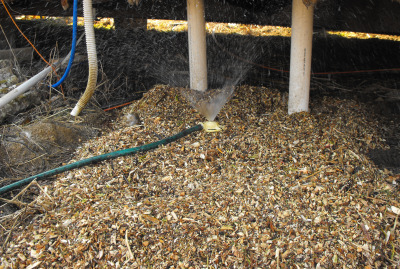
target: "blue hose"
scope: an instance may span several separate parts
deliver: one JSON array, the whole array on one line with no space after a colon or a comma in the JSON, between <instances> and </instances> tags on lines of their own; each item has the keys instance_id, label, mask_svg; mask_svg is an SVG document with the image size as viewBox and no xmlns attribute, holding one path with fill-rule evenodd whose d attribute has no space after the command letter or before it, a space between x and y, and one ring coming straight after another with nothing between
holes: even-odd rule
<instances>
[{"instance_id":1,"label":"blue hose","mask_svg":"<svg viewBox=\"0 0 400 269\"><path fill-rule=\"evenodd\" d=\"M71 68L72 64L74 60L75 51L77 39L77 14L78 0L74 0L73 7L73 32L71 54L69 60L68 65L64 73L64 74L58 82L52 85L52 87L56 88L57 87L65 80L68 75Z\"/></svg>"}]
</instances>

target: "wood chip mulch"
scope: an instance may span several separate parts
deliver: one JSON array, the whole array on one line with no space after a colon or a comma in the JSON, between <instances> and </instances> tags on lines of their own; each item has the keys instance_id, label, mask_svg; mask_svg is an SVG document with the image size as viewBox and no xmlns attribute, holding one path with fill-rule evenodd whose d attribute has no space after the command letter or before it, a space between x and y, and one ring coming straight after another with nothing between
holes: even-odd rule
<instances>
[{"instance_id":1,"label":"wood chip mulch","mask_svg":"<svg viewBox=\"0 0 400 269\"><path fill-rule=\"evenodd\" d=\"M220 133L196 132L175 142L151 151L108 161L60 174L54 184L44 187L36 201L6 221L13 224L22 215L34 211L28 223L7 228L3 222L1 229L10 234L0 253L1 268L261 268L394 268L400 266L400 237L398 218L400 213L399 176L378 169L367 157L368 149L386 148L379 119L371 113L366 105L356 101L329 97L312 100L310 113L287 114L287 94L261 87L240 86L218 115L217 121L226 128ZM206 120L195 111L181 95L179 89L158 85L147 93L139 101L124 109L110 131L82 145L77 151L72 162L101 154L154 142ZM136 113L140 119L140 125L127 126L125 118L130 113Z\"/></svg>"}]
</instances>

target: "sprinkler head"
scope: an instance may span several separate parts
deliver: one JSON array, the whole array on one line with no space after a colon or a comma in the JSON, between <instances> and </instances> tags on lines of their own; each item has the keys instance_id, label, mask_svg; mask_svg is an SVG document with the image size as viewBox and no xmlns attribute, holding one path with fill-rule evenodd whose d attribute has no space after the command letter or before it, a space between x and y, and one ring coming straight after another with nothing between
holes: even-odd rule
<instances>
[{"instance_id":1,"label":"sprinkler head","mask_svg":"<svg viewBox=\"0 0 400 269\"><path fill-rule=\"evenodd\" d=\"M213 121L208 121L200 124L203 126L204 131L209 132L218 132L223 130L223 126L219 125L217 122Z\"/></svg>"}]
</instances>

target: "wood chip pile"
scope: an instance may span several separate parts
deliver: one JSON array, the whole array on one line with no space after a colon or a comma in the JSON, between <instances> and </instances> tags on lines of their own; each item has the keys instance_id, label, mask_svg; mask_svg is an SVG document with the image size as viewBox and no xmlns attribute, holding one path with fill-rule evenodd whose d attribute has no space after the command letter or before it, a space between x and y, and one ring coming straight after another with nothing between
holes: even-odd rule
<instances>
[{"instance_id":1,"label":"wood chip pile","mask_svg":"<svg viewBox=\"0 0 400 269\"><path fill-rule=\"evenodd\" d=\"M44 187L35 204L3 220L3 235L10 234L5 246L0 252L2 268L81 268L85 267L112 268L371 268L394 268L400 264L400 232L397 224L400 205L399 192L400 177L378 169L366 156L369 149L386 147L379 118L368 111L368 107L356 101L327 97L312 101L311 112L287 115L287 94L265 88L241 86L219 114L217 120L226 129L218 133L198 132L155 150L109 161L75 170L59 175L53 185ZM179 132L204 120L180 94L179 89L158 85L129 107L124 109L110 131L82 145L77 151L73 161L101 154L154 142ZM138 113L141 125L127 126L124 119L130 113ZM17 223L18 218L30 220L23 225L4 226L7 223Z\"/></svg>"}]
</instances>

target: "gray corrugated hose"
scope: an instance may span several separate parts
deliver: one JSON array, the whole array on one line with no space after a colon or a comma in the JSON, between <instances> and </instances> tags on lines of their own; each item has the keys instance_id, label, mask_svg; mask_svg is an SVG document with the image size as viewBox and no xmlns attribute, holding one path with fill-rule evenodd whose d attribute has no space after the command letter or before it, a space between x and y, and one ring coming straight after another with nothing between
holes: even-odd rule
<instances>
[{"instance_id":1,"label":"gray corrugated hose","mask_svg":"<svg viewBox=\"0 0 400 269\"><path fill-rule=\"evenodd\" d=\"M78 116L90 99L94 92L96 87L97 81L98 70L96 49L94 28L93 23L92 0L84 0L83 4L84 22L87 49L89 69L89 75L85 92L81 97L71 113L72 116Z\"/></svg>"}]
</instances>

